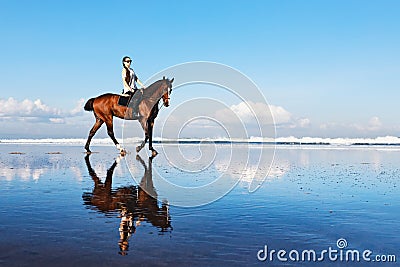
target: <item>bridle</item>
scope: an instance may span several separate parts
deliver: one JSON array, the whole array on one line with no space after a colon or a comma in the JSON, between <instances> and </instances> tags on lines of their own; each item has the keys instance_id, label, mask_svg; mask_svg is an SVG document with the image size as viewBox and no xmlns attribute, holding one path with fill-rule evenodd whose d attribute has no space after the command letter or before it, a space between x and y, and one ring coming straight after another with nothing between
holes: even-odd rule
<instances>
[{"instance_id":1,"label":"bridle","mask_svg":"<svg viewBox=\"0 0 400 267\"><path fill-rule=\"evenodd\" d=\"M160 110L161 108L165 106L165 102L167 99L169 103L170 97L170 95L172 91L172 87L171 89L169 85L167 88L167 96L166 98L162 97L163 100L161 106L159 105L158 109Z\"/></svg>"}]
</instances>

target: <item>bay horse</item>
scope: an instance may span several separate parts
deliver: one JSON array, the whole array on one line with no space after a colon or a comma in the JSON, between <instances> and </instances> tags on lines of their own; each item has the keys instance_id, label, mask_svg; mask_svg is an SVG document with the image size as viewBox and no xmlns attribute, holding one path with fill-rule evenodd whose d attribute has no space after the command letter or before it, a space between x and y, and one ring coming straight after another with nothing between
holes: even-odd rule
<instances>
[{"instance_id":1,"label":"bay horse","mask_svg":"<svg viewBox=\"0 0 400 267\"><path fill-rule=\"evenodd\" d=\"M167 107L169 106L169 96L172 91L172 84L174 77L170 80L164 78L155 82L144 90L135 92L138 94L142 93L142 99L138 106L139 116L134 118L131 107L122 106L118 104L118 100L121 95L108 93L89 99L83 108L87 111L93 111L96 121L89 134L85 147L88 154L92 153L89 147L91 140L99 128L105 123L107 128L107 133L122 155L126 152L115 138L113 128L113 117L116 117L127 120L138 120L143 128L145 135L145 139L140 145L136 147L136 152L139 152L145 145L148 139L149 141L149 149L154 157L158 152L152 147L152 140L154 121L158 114L159 110L159 101L163 99L163 105Z\"/></svg>"}]
</instances>

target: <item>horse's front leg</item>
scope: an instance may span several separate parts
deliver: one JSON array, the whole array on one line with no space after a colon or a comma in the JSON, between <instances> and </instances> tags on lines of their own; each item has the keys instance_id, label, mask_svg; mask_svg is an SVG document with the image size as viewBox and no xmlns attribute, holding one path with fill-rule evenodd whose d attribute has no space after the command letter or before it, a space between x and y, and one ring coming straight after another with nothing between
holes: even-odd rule
<instances>
[{"instance_id":1,"label":"horse's front leg","mask_svg":"<svg viewBox=\"0 0 400 267\"><path fill-rule=\"evenodd\" d=\"M147 119L146 121L143 117L140 121L140 123L143 129L145 134L145 138L140 145L136 147L136 151L138 154L145 145L149 137L148 136Z\"/></svg>"},{"instance_id":2,"label":"horse's front leg","mask_svg":"<svg viewBox=\"0 0 400 267\"><path fill-rule=\"evenodd\" d=\"M149 143L149 149L152 153L152 157L156 156L159 153L153 148L152 144L152 140L153 132L154 121L152 120L153 121L148 121L148 127Z\"/></svg>"},{"instance_id":3,"label":"horse's front leg","mask_svg":"<svg viewBox=\"0 0 400 267\"><path fill-rule=\"evenodd\" d=\"M137 153L140 152L140 151L145 145L148 139L148 137L146 133L145 138L140 145L136 147L136 149Z\"/></svg>"}]
</instances>

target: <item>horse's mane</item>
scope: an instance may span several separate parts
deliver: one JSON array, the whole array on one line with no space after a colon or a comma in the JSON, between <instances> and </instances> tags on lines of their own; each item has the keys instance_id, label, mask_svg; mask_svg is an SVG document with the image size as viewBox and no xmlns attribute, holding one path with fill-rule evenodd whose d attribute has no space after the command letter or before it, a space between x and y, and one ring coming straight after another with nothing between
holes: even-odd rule
<instances>
[{"instance_id":1,"label":"horse's mane","mask_svg":"<svg viewBox=\"0 0 400 267\"><path fill-rule=\"evenodd\" d=\"M161 85L161 83L168 81L166 80L162 79L164 80L159 80L155 82L145 89L143 91L143 96L144 98L148 98L152 96L153 96L155 90L157 90Z\"/></svg>"}]
</instances>

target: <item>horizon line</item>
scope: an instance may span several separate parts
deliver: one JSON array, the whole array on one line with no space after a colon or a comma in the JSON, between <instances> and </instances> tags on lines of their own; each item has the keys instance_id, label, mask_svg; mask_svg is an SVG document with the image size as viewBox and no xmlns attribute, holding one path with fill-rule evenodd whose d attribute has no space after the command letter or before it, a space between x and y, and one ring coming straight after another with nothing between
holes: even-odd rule
<instances>
[{"instance_id":1,"label":"horizon line","mask_svg":"<svg viewBox=\"0 0 400 267\"><path fill-rule=\"evenodd\" d=\"M377 146L381 145L386 146L400 146L400 137L390 136L384 136L372 138L366 138L362 137L358 138L343 138L339 137L335 138L311 137L296 137L291 136L287 137L267 138L260 137L240 138L179 138L175 139L156 137L153 138L153 143L158 144L254 144L277 145L321 145L364 146ZM0 139L0 144L74 144L76 145L86 143L86 138L28 138L6 139ZM97 145L113 145L111 140L108 138L98 138L93 140L93 143ZM143 138L135 137L123 139L123 143L141 142Z\"/></svg>"}]
</instances>

